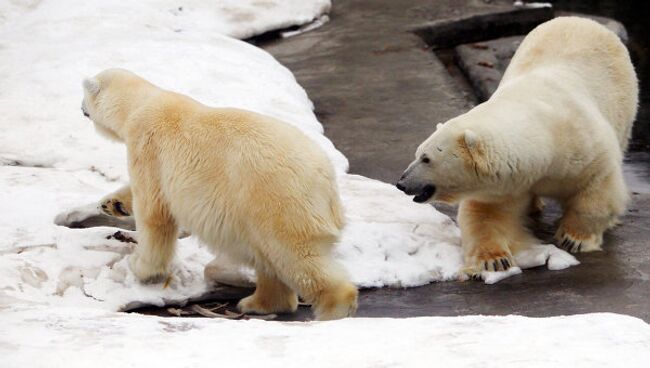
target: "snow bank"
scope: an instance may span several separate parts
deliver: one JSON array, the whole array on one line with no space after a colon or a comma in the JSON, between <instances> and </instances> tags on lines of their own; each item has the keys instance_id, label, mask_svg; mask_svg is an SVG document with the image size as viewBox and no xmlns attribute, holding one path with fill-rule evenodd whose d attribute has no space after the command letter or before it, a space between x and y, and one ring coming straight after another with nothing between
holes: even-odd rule
<instances>
[{"instance_id":1,"label":"snow bank","mask_svg":"<svg viewBox=\"0 0 650 368\"><path fill-rule=\"evenodd\" d=\"M637 318L612 314L593 314L536 319L516 316L498 317L469 316L465 317L435 317L404 319L349 319L331 322L287 323L254 320L236 321L195 318L165 318L111 313L99 310L88 310L81 314L78 309L54 308L50 310L24 310L0 313L0 350L3 354L2 367L80 367L97 366L122 367L139 365L161 367L211 367L218 365L281 367L484 367L515 368L558 367L587 368L612 367L645 368L650 360L650 326Z\"/></svg>"},{"instance_id":2,"label":"snow bank","mask_svg":"<svg viewBox=\"0 0 650 368\"><path fill-rule=\"evenodd\" d=\"M41 0L11 0L0 2L0 24L15 20L20 24L24 24L21 16L26 13L36 21L29 25L38 28L48 28L57 23L82 23L87 27L86 31L95 34L102 30L107 31L111 38L134 36L125 31L120 26L131 24L139 24L141 29L152 33L161 32L161 37L169 32L208 35L222 34L240 39L248 38L268 31L303 25L318 19L329 12L331 5L330 0L222 0L216 1L194 0L141 0L135 1L103 0L67 0L63 1ZM68 31L80 31L73 25ZM58 26L57 31L61 31L62 27ZM43 19L47 22L37 22Z\"/></svg>"}]
</instances>

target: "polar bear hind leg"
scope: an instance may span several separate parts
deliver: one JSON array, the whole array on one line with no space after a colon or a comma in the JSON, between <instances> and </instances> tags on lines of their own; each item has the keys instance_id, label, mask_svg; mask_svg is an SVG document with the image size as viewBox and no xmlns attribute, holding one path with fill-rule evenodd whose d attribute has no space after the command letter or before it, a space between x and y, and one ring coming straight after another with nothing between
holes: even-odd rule
<instances>
[{"instance_id":1,"label":"polar bear hind leg","mask_svg":"<svg viewBox=\"0 0 650 368\"><path fill-rule=\"evenodd\" d=\"M298 304L298 299L297 295L292 289L279 279L269 267L264 265L259 265L255 267L256 273L256 288L253 294L241 300L238 304L238 308L241 312L246 313L268 314L273 313L292 313L296 311Z\"/></svg>"},{"instance_id":2,"label":"polar bear hind leg","mask_svg":"<svg viewBox=\"0 0 650 368\"><path fill-rule=\"evenodd\" d=\"M357 300L358 292L356 286L349 282L345 272L328 253L331 245L329 241L327 244L302 244L298 243L292 246L284 246L278 245L266 248L260 252L282 282L301 296L306 302L310 304L317 320L327 320L338 319L354 315L357 308Z\"/></svg>"},{"instance_id":3,"label":"polar bear hind leg","mask_svg":"<svg viewBox=\"0 0 650 368\"><path fill-rule=\"evenodd\" d=\"M572 253L583 252L600 251L603 240L603 233L608 229L616 225L619 217L624 211L628 197L622 174L619 168L603 178L595 178L591 184L564 203L564 213L555 237L560 247Z\"/></svg>"}]
</instances>

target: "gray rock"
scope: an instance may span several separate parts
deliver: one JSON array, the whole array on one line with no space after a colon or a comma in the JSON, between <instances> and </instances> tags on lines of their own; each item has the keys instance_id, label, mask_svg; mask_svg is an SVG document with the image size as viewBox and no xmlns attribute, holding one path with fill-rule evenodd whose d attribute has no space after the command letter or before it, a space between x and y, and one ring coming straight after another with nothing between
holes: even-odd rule
<instances>
[{"instance_id":1,"label":"gray rock","mask_svg":"<svg viewBox=\"0 0 650 368\"><path fill-rule=\"evenodd\" d=\"M454 48L457 63L470 82L479 101L486 101L497 88L500 81L516 50L525 36L511 36L482 42L463 44ZM577 16L592 19L607 27L619 36L625 44L628 39L627 31L621 23L612 19L603 17L564 12L555 12L559 16Z\"/></svg>"},{"instance_id":2,"label":"gray rock","mask_svg":"<svg viewBox=\"0 0 650 368\"><path fill-rule=\"evenodd\" d=\"M434 49L453 47L460 44L485 40L501 37L527 33L539 24L553 18L553 8L549 6L519 6L497 11L491 13L461 16L425 23L410 30L415 33Z\"/></svg>"},{"instance_id":3,"label":"gray rock","mask_svg":"<svg viewBox=\"0 0 650 368\"><path fill-rule=\"evenodd\" d=\"M455 48L456 58L458 64L469 80L479 100L484 101L488 99L496 89L511 59L522 40L525 36L512 36L484 42L461 45Z\"/></svg>"}]
</instances>

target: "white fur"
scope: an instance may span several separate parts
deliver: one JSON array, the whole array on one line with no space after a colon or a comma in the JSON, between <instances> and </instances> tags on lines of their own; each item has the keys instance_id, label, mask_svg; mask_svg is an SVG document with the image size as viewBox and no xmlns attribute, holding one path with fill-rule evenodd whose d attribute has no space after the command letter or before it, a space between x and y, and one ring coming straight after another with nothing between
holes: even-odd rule
<instances>
[{"instance_id":1,"label":"white fur","mask_svg":"<svg viewBox=\"0 0 650 368\"><path fill-rule=\"evenodd\" d=\"M96 95L99 91L99 81L95 78L87 78L83 80L83 87L86 92L92 95Z\"/></svg>"},{"instance_id":2,"label":"white fur","mask_svg":"<svg viewBox=\"0 0 650 368\"><path fill-rule=\"evenodd\" d=\"M512 265L512 254L528 248L538 241L525 230L526 214L540 210L539 197L552 197L563 205L564 213L556 236L561 244L570 251L588 251L600 249L603 234L624 211L628 197L621 170L623 154L627 146L638 103L637 79L627 51L615 34L593 21L574 17L555 18L539 26L525 38L512 60L496 92L488 101L440 126L417 150L416 157L401 183L407 188L418 188L425 184L435 185L437 190L432 200L461 202L459 217L468 268L502 268L500 259L505 259ZM430 159L429 165L422 162L424 155Z\"/></svg>"}]
</instances>

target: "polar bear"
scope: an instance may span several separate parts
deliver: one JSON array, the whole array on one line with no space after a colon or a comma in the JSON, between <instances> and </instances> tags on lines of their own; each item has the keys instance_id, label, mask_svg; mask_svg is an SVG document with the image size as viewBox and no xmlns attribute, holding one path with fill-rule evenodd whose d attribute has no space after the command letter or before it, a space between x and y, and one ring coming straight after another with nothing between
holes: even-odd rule
<instances>
[{"instance_id":1,"label":"polar bear","mask_svg":"<svg viewBox=\"0 0 650 368\"><path fill-rule=\"evenodd\" d=\"M332 165L324 152L298 129L288 124L260 114L232 108L210 108L188 97L161 89L132 73L121 69L108 69L84 81L83 113L93 121L98 132L109 138L126 144L130 185L107 197L103 204L107 213L135 217L139 243L129 260L132 271L142 281L157 281L168 274L179 226L197 236L205 243L254 268L258 277L254 294L240 301L238 306L242 312L266 313L295 311L298 303L297 294L313 305L315 316L320 320L341 318L352 315L356 309L358 292L342 268L332 259L331 250L339 238L344 222Z\"/></svg>"},{"instance_id":2,"label":"polar bear","mask_svg":"<svg viewBox=\"0 0 650 368\"><path fill-rule=\"evenodd\" d=\"M540 196L556 199L562 205L563 213L555 236L560 246L571 252L587 252L601 249L604 231L613 226L626 207L628 196L622 173L622 162L637 109L638 87L636 75L627 50L614 33L593 21L575 17L560 17L540 25L525 38L512 59L498 88L490 99L462 115L438 125L434 133L418 147L415 158L396 185L418 202L440 201L460 204L458 218L466 266L469 272L504 270L514 265L513 255L538 242L525 227L527 214L541 210Z\"/></svg>"}]
</instances>

